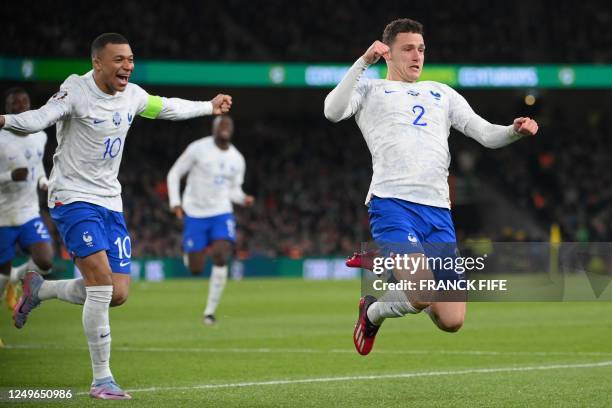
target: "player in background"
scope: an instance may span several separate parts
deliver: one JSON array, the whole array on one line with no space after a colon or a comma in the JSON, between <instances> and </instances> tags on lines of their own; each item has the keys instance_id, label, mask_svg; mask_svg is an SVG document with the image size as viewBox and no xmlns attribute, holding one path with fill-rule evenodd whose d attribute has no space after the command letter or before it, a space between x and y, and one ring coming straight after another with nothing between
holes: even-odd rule
<instances>
[{"instance_id":1,"label":"player in background","mask_svg":"<svg viewBox=\"0 0 612 408\"><path fill-rule=\"evenodd\" d=\"M499 148L526 136L534 135L538 129L537 122L527 117L516 118L510 126L493 125L477 115L462 96L447 85L432 81L417 82L423 67L425 51L422 24L409 19L398 19L387 25L384 31L382 41L375 41L352 66L338 85L325 99L324 114L331 122L337 122L354 116L372 155L373 175L366 201L368 208L372 236L377 243L405 244L406 252L422 258L428 255L425 248L430 244L446 243L455 247L456 239L451 216L447 178L450 161L448 138L451 126L489 148ZM371 295L360 298L358 319L353 336L356 349L362 355L368 354L372 348L377 331L386 318L415 314L424 310L441 330L456 332L463 324L466 308L465 301L431 301L421 298L415 299L402 291L388 291L378 300ZM388 71L386 79L363 79L363 72L382 57L386 62ZM454 271L434 271L435 279L460 279ZM425 268L415 272L421 276L431 276L432 272ZM396 269L394 275L403 275Z\"/></svg>"},{"instance_id":2,"label":"player in background","mask_svg":"<svg viewBox=\"0 0 612 408\"><path fill-rule=\"evenodd\" d=\"M6 303L12 310L17 302L15 286L25 274L26 270L34 270L43 275L48 274L52 265L53 253L50 236L46 226L40 216L38 189L47 192L48 182L42 161L47 139L46 133L42 131L29 134L0 129L0 295L6 286ZM6 91L5 104L6 113L17 114L30 110L30 97L24 89L16 87ZM18 267L11 268L17 244L30 255L30 259Z\"/></svg>"},{"instance_id":3,"label":"player in background","mask_svg":"<svg viewBox=\"0 0 612 408\"><path fill-rule=\"evenodd\" d=\"M225 115L214 118L211 135L192 142L174 164L168 174L167 179L170 207L178 219L184 219L183 248L186 265L194 275L202 273L205 264L206 250L210 252L213 264L209 285L209 292L203 320L204 324L214 325L216 321L215 313L227 280L229 258L232 253L235 240L235 222L232 203L249 207L254 204L254 198L244 193L242 186L246 167L244 157L231 143L235 124L230 116ZM180 179L187 174L186 187L181 201L180 188Z\"/></svg>"},{"instance_id":4,"label":"player in background","mask_svg":"<svg viewBox=\"0 0 612 408\"><path fill-rule=\"evenodd\" d=\"M219 94L210 101L198 102L150 95L137 85L129 82L134 66L134 57L128 41L121 34L105 33L96 38L91 45L92 70L85 75L70 75L42 108L15 115L0 116L0 126L13 131L33 133L57 123L58 146L53 158L54 163L49 182L48 204L52 218L84 279L45 281L36 272L28 272L23 281L23 294L14 311L15 327L22 327L31 311L43 301L54 298L83 305L83 325L89 348L93 372L93 381L90 391L91 397L103 399L130 399L129 395L117 385L109 368L111 335L109 320L109 306L119 306L127 300L130 280L131 243L122 212L121 186L117 178L127 133L137 116L152 119L182 120L200 116L225 113L231 108L231 96Z\"/></svg>"}]
</instances>

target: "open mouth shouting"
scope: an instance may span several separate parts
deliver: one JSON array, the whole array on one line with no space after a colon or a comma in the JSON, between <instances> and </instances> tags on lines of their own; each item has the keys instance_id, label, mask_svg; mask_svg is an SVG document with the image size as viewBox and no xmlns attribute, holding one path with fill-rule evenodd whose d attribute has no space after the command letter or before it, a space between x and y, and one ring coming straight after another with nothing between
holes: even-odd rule
<instances>
[{"instance_id":1,"label":"open mouth shouting","mask_svg":"<svg viewBox=\"0 0 612 408\"><path fill-rule=\"evenodd\" d=\"M117 79L120 86L123 87L127 86L129 80L130 74L128 73L118 73L116 76Z\"/></svg>"}]
</instances>

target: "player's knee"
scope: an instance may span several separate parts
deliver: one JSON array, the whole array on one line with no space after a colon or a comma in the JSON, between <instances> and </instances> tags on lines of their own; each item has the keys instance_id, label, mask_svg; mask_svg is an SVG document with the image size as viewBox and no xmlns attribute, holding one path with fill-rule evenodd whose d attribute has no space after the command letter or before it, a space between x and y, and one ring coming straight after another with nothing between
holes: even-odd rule
<instances>
[{"instance_id":1,"label":"player's knee","mask_svg":"<svg viewBox=\"0 0 612 408\"><path fill-rule=\"evenodd\" d=\"M199 264L200 263L196 264L190 263L189 266L189 271L190 271L192 275L198 275L202 272L203 268L203 265Z\"/></svg>"},{"instance_id":2,"label":"player's knee","mask_svg":"<svg viewBox=\"0 0 612 408\"><path fill-rule=\"evenodd\" d=\"M115 306L119 306L123 304L127 301L128 297L128 290L123 288L115 287L114 288L110 306L115 307Z\"/></svg>"},{"instance_id":3,"label":"player's knee","mask_svg":"<svg viewBox=\"0 0 612 408\"><path fill-rule=\"evenodd\" d=\"M447 320L441 319L443 320L438 320L438 327L442 330L446 332L452 333L457 332L460 330L464 323L463 319L457 319Z\"/></svg>"},{"instance_id":4,"label":"player's knee","mask_svg":"<svg viewBox=\"0 0 612 408\"><path fill-rule=\"evenodd\" d=\"M226 241L218 241L213 244L211 253L211 257L214 265L217 266L223 266L227 265L232 250L232 246L230 242Z\"/></svg>"},{"instance_id":5,"label":"player's knee","mask_svg":"<svg viewBox=\"0 0 612 408\"><path fill-rule=\"evenodd\" d=\"M33 260L35 261L34 262L41 270L46 271L47 271L52 268L53 264L52 263L52 258L50 257L42 257L38 259Z\"/></svg>"},{"instance_id":6,"label":"player's knee","mask_svg":"<svg viewBox=\"0 0 612 408\"><path fill-rule=\"evenodd\" d=\"M32 260L41 270L46 271L52 268L53 264L53 251L50 245L42 248L37 251L32 253Z\"/></svg>"}]
</instances>

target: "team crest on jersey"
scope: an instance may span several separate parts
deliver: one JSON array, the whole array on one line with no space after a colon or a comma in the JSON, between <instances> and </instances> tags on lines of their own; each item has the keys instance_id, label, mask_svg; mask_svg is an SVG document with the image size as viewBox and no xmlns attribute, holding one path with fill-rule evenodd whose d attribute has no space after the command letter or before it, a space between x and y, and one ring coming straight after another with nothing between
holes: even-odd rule
<instances>
[{"instance_id":1,"label":"team crest on jersey","mask_svg":"<svg viewBox=\"0 0 612 408\"><path fill-rule=\"evenodd\" d=\"M129 112L127 114L127 118L128 124L131 124L133 119L133 115Z\"/></svg>"},{"instance_id":2,"label":"team crest on jersey","mask_svg":"<svg viewBox=\"0 0 612 408\"><path fill-rule=\"evenodd\" d=\"M37 150L37 155L39 159L43 156L43 152L41 150Z\"/></svg>"},{"instance_id":3,"label":"team crest on jersey","mask_svg":"<svg viewBox=\"0 0 612 408\"><path fill-rule=\"evenodd\" d=\"M430 93L435 99L439 101L441 98L441 94L437 92L435 92L432 90L431 89Z\"/></svg>"},{"instance_id":4,"label":"team crest on jersey","mask_svg":"<svg viewBox=\"0 0 612 408\"><path fill-rule=\"evenodd\" d=\"M112 120L113 120L113 124L118 127L121 123L121 116L119 112L115 112L113 115Z\"/></svg>"},{"instance_id":5,"label":"team crest on jersey","mask_svg":"<svg viewBox=\"0 0 612 408\"><path fill-rule=\"evenodd\" d=\"M24 153L25 158L28 160L32 157L32 154L30 150L28 149L26 149Z\"/></svg>"}]
</instances>

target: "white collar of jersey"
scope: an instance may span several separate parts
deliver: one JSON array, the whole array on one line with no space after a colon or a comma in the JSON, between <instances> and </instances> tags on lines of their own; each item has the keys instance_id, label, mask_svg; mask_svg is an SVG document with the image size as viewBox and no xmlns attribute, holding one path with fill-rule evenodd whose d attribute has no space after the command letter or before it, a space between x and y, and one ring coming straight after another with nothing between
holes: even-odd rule
<instances>
[{"instance_id":1,"label":"white collar of jersey","mask_svg":"<svg viewBox=\"0 0 612 408\"><path fill-rule=\"evenodd\" d=\"M93 75L93 70L91 70L82 76L85 78L85 79L88 86L96 96L109 99L112 98L117 98L121 96L123 92L118 92L113 95L108 94L102 91L95 82Z\"/></svg>"}]
</instances>

